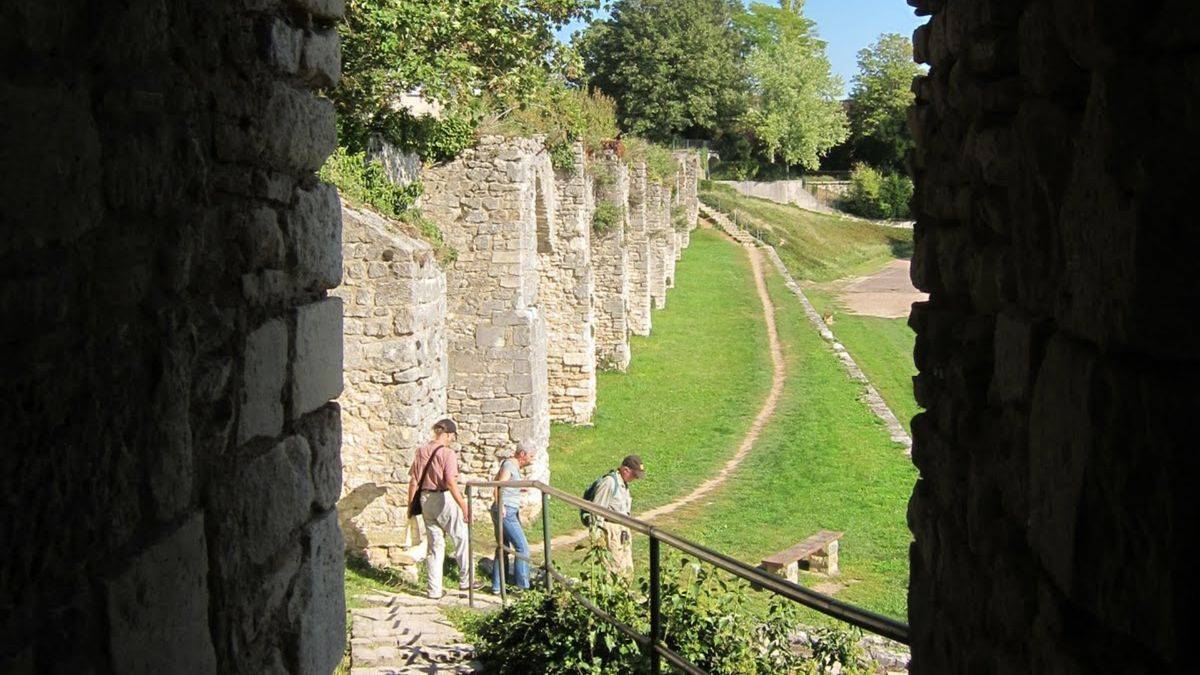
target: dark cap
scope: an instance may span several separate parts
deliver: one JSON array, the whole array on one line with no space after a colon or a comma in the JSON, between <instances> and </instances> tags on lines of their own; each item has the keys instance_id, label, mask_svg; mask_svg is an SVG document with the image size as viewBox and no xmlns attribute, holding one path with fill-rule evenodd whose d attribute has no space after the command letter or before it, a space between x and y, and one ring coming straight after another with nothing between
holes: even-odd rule
<instances>
[{"instance_id":1,"label":"dark cap","mask_svg":"<svg viewBox=\"0 0 1200 675\"><path fill-rule=\"evenodd\" d=\"M620 465L632 471L635 476L639 478L644 477L646 472L640 456L636 455L629 455L624 458Z\"/></svg>"},{"instance_id":2,"label":"dark cap","mask_svg":"<svg viewBox=\"0 0 1200 675\"><path fill-rule=\"evenodd\" d=\"M434 425L434 431L439 430L445 433L457 433L457 428L455 423L449 419L442 419Z\"/></svg>"}]
</instances>

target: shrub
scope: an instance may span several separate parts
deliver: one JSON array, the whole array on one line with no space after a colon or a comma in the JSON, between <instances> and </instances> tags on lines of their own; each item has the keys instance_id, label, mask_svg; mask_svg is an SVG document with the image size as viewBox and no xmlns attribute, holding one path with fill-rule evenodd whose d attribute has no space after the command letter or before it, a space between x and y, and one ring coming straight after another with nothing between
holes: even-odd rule
<instances>
[{"instance_id":1,"label":"shrub","mask_svg":"<svg viewBox=\"0 0 1200 675\"><path fill-rule=\"evenodd\" d=\"M718 675L763 675L798 671L804 664L791 644L791 636L797 627L795 609L782 598L773 603L765 616L756 616L747 610L748 585L683 558L673 570L664 560L661 607L666 644L703 669ZM635 644L605 621L596 618L564 589L549 595L531 591L504 610L475 620L466 630L477 646L477 654L493 673L645 673L647 659ZM605 548L593 547L587 552L577 589L586 598L642 634L648 634L648 580L640 581L640 594L631 592L629 582L604 568Z\"/></svg>"},{"instance_id":2,"label":"shrub","mask_svg":"<svg viewBox=\"0 0 1200 675\"><path fill-rule=\"evenodd\" d=\"M389 178L381 162L368 160L363 153L352 153L340 147L328 159L319 172L319 177L337 187L343 199L359 205L369 205L387 216L398 217L405 213L422 193L423 187L418 181L402 187L394 184Z\"/></svg>"},{"instance_id":3,"label":"shrub","mask_svg":"<svg viewBox=\"0 0 1200 675\"><path fill-rule=\"evenodd\" d=\"M854 214L869 218L881 219L890 218L906 218L910 212L909 205L914 189L912 180L902 174L883 175L878 171L864 164L855 165L851 178L851 188L843 204L844 208Z\"/></svg>"},{"instance_id":4,"label":"shrub","mask_svg":"<svg viewBox=\"0 0 1200 675\"><path fill-rule=\"evenodd\" d=\"M594 232L598 234L603 234L608 232L621 225L625 215L625 211L623 207L608 201L602 201L596 205L593 215L592 227Z\"/></svg>"}]
</instances>

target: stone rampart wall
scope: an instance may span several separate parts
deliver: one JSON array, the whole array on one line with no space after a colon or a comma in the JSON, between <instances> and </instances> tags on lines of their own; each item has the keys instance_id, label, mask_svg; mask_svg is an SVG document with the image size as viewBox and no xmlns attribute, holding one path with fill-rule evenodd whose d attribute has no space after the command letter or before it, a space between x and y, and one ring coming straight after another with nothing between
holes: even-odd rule
<instances>
[{"instance_id":1,"label":"stone rampart wall","mask_svg":"<svg viewBox=\"0 0 1200 675\"><path fill-rule=\"evenodd\" d=\"M371 211L342 207L344 279L336 294L343 299L344 317L345 389L341 397L343 482L338 509L348 550L377 565L410 565L416 562L411 550L418 533L408 531L407 505L408 473L415 450L429 438L432 425L446 415L447 353L446 324L446 282L430 244L402 233L400 225Z\"/></svg>"},{"instance_id":2,"label":"stone rampart wall","mask_svg":"<svg viewBox=\"0 0 1200 675\"><path fill-rule=\"evenodd\" d=\"M667 282L674 264L674 237L670 222L670 208L671 188L656 182L650 182L647 187L645 208L646 212L646 230L649 247L648 284L653 307L659 309L664 308L666 303Z\"/></svg>"},{"instance_id":3,"label":"stone rampart wall","mask_svg":"<svg viewBox=\"0 0 1200 675\"><path fill-rule=\"evenodd\" d=\"M626 304L629 330L636 335L649 335L651 330L651 310L652 304L650 271L651 257L648 227L649 209L649 184L645 162L635 165L629 172L628 212L629 216L625 237L627 289Z\"/></svg>"},{"instance_id":4,"label":"stone rampart wall","mask_svg":"<svg viewBox=\"0 0 1200 675\"><path fill-rule=\"evenodd\" d=\"M604 232L592 231L590 247L595 279L593 305L596 323L595 334L597 368L625 371L631 359L629 340L630 333L628 307L629 285L626 238L629 227L629 172L625 164L615 157L602 157L597 160L598 170L606 179L595 181L595 198L597 205L604 203L615 205L620 211L619 223Z\"/></svg>"},{"instance_id":5,"label":"stone rampart wall","mask_svg":"<svg viewBox=\"0 0 1200 675\"><path fill-rule=\"evenodd\" d=\"M549 432L546 320L539 302L539 250L555 249L556 192L548 154L539 140L486 137L455 161L425 169L423 212L437 223L458 258L446 268L448 361L447 412L460 426L460 463L465 479L490 479L502 454L510 454L519 442L528 444L536 455L527 475L533 479L548 479L547 451ZM523 516L535 513L541 502L533 494ZM485 508L475 514L486 519Z\"/></svg>"},{"instance_id":6,"label":"stone rampart wall","mask_svg":"<svg viewBox=\"0 0 1200 675\"><path fill-rule=\"evenodd\" d=\"M334 508L340 486L339 455L341 371L341 300L326 296L342 277L337 191L316 181L315 172L336 145L333 104L317 93L338 81L338 2L184 1L109 3L62 1L3 3L5 73L0 74L0 138L5 232L0 241L0 338L3 356L0 540L0 673L331 673L341 658L345 641L342 538Z\"/></svg>"},{"instance_id":7,"label":"stone rampart wall","mask_svg":"<svg viewBox=\"0 0 1200 675\"><path fill-rule=\"evenodd\" d=\"M913 420L913 459L921 473L907 513L914 532L909 603L913 640L912 672L1183 672L1195 658L1183 620L1196 598L1195 538L1187 525L1197 519L1196 366L1200 359L1200 282L1196 276L1195 148L1200 146L1200 69L1195 55L1200 40L1195 3L909 0L932 20L915 33L915 53L932 70L915 84L917 103L909 115L917 146L912 163L916 181L914 283L932 297L914 306L918 402L927 410Z\"/></svg>"},{"instance_id":8,"label":"stone rampart wall","mask_svg":"<svg viewBox=\"0 0 1200 675\"><path fill-rule=\"evenodd\" d=\"M574 148L575 161L571 170L556 172L557 213L555 245L541 255L541 290L540 299L547 321L548 393L551 420L577 424L590 424L596 403L596 374L595 311L593 306L594 282L591 248L591 224L594 207L593 183L582 143Z\"/></svg>"}]
</instances>

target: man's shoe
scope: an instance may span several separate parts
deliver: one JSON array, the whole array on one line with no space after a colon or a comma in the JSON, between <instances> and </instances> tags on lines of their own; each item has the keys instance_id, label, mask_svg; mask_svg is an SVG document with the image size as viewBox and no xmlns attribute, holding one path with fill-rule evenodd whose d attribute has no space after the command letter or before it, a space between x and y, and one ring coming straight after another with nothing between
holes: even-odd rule
<instances>
[{"instance_id":1,"label":"man's shoe","mask_svg":"<svg viewBox=\"0 0 1200 675\"><path fill-rule=\"evenodd\" d=\"M428 594L426 595L427 599L434 601L439 601L445 597L445 593L437 594L438 595Z\"/></svg>"}]
</instances>

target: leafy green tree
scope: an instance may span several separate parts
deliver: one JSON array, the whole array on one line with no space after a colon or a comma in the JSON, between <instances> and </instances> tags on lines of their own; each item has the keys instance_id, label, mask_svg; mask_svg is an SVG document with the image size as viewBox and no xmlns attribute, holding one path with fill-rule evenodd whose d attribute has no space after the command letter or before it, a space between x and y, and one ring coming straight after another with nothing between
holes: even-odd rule
<instances>
[{"instance_id":1,"label":"leafy green tree","mask_svg":"<svg viewBox=\"0 0 1200 675\"><path fill-rule=\"evenodd\" d=\"M616 100L621 128L659 141L675 135L710 138L733 125L746 109L747 89L742 39L733 22L742 9L739 0L614 0L609 20L592 24L575 42L583 57L591 85Z\"/></svg>"},{"instance_id":2,"label":"leafy green tree","mask_svg":"<svg viewBox=\"0 0 1200 675\"><path fill-rule=\"evenodd\" d=\"M803 0L780 0L779 7L755 2L740 21L751 48L747 61L752 84L753 99L745 119L768 163L780 159L789 165L800 165L811 170L819 167L820 157L847 137L846 113L839 99L843 83L833 73L825 51L825 43L816 37L815 23L803 15Z\"/></svg>"},{"instance_id":3,"label":"leafy green tree","mask_svg":"<svg viewBox=\"0 0 1200 675\"><path fill-rule=\"evenodd\" d=\"M905 154L914 145L907 126L907 110L915 98L911 90L913 79L923 71L913 60L913 47L910 39L898 34L884 34L872 45L858 53L859 72L855 78L850 99L851 138L855 157L885 171L905 171Z\"/></svg>"},{"instance_id":4,"label":"leafy green tree","mask_svg":"<svg viewBox=\"0 0 1200 675\"><path fill-rule=\"evenodd\" d=\"M461 128L463 120L477 119L487 97L520 97L526 92L535 91L553 64L568 61L554 36L554 30L575 18L584 17L600 3L596 0L347 0L346 19L342 27L343 80L333 95L338 114L342 144L356 150L371 131L399 135L398 127L409 127L411 120L395 109L395 103L404 93L419 92L425 99L445 105L448 116Z\"/></svg>"}]
</instances>

